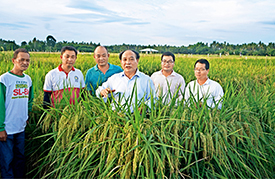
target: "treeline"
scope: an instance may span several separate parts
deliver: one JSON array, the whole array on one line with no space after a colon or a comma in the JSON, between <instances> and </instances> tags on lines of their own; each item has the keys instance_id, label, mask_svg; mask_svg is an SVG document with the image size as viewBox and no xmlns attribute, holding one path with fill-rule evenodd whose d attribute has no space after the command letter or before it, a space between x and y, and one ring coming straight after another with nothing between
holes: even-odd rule
<instances>
[{"instance_id":1,"label":"treeline","mask_svg":"<svg viewBox=\"0 0 275 179\"><path fill-rule=\"evenodd\" d=\"M275 43L271 42L267 44L262 43L261 41L257 43L252 42L239 45L230 44L226 42L221 43L214 41L209 44L207 43L199 42L193 45L185 46L156 45L142 45L128 44L114 45L106 46L110 52L114 53L118 53L124 50L129 49L133 49L138 51L147 48L152 48L158 50L160 54L166 51L170 51L174 53L189 54L212 54L233 55L237 55L241 54L243 55L264 56L266 55L275 56ZM45 52L55 52L60 51L63 46L74 46L78 51L83 52L93 52L94 50L101 43L85 42L71 42L63 41L57 42L53 36L50 35L46 37L46 40L39 40L35 38L28 42L24 41L19 45L15 43L15 41L6 40L0 39L0 51L11 51L16 49L20 47L25 48L30 51Z\"/></svg>"}]
</instances>

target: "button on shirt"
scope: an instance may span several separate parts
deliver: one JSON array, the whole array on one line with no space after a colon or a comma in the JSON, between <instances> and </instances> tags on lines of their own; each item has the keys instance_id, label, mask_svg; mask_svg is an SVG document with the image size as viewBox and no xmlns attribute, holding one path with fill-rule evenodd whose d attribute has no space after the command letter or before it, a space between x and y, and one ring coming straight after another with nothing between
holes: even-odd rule
<instances>
[{"instance_id":1,"label":"button on shirt","mask_svg":"<svg viewBox=\"0 0 275 179\"><path fill-rule=\"evenodd\" d=\"M163 103L167 104L168 103L169 103L177 91L178 89L178 96L177 101L182 100L184 92L185 86L185 81L183 77L179 74L174 71L168 76L167 77L163 75L162 70L159 71L152 74L151 78L154 84L156 91L158 97L163 97Z\"/></svg>"},{"instance_id":2,"label":"button on shirt","mask_svg":"<svg viewBox=\"0 0 275 179\"><path fill-rule=\"evenodd\" d=\"M155 89L152 81L149 76L137 70L136 74L130 79L126 76L124 72L118 73L113 75L96 90L96 93L99 98L100 94L100 91L107 88L110 88L111 90L115 90L113 93L115 100L123 106L126 102L130 108L133 113L133 109L135 102L135 92L132 91L136 89L137 95L138 104L139 104L139 102L143 101L150 107L151 92L154 99L155 97Z\"/></svg>"},{"instance_id":3,"label":"button on shirt","mask_svg":"<svg viewBox=\"0 0 275 179\"><path fill-rule=\"evenodd\" d=\"M222 101L220 101L224 94L223 90L220 84L210 79L206 79L208 80L202 85L198 85L200 84L196 81L198 80L191 81L187 86L185 90L185 99L187 102L187 103L190 101L187 101L192 99L189 99L194 97L194 98L197 102L198 99L202 101L203 102L206 98L207 102L207 105L212 108L214 108L216 103L217 106L218 104L218 108L221 109L222 105ZM192 94L193 95L190 95L190 91Z\"/></svg>"},{"instance_id":4,"label":"button on shirt","mask_svg":"<svg viewBox=\"0 0 275 179\"><path fill-rule=\"evenodd\" d=\"M98 86L101 86L103 82L107 81L108 78L114 74L124 71L119 66L108 63L109 64L109 68L106 72L105 75L98 67L98 65L96 65L87 71L85 83L87 86L87 90L92 91L92 93L93 95Z\"/></svg>"}]
</instances>

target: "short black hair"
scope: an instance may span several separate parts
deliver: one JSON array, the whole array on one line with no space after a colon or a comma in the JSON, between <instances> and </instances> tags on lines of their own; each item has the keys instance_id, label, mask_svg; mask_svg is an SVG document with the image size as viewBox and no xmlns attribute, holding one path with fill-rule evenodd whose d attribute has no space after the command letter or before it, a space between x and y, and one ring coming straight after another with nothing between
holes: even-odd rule
<instances>
[{"instance_id":1,"label":"short black hair","mask_svg":"<svg viewBox=\"0 0 275 179\"><path fill-rule=\"evenodd\" d=\"M174 63L175 61L175 55L171 52L164 52L161 57L161 62L164 55L165 56L172 56Z\"/></svg>"},{"instance_id":2,"label":"short black hair","mask_svg":"<svg viewBox=\"0 0 275 179\"><path fill-rule=\"evenodd\" d=\"M140 57L140 56L138 52L137 51L128 49L129 50L135 53L137 61ZM124 51L120 52L119 57L120 60L122 60L122 56L125 51L127 51L128 50L124 50Z\"/></svg>"},{"instance_id":3,"label":"short black hair","mask_svg":"<svg viewBox=\"0 0 275 179\"><path fill-rule=\"evenodd\" d=\"M19 48L15 50L13 55L13 59L16 59L18 55L20 52L27 53L30 55L28 51L24 48Z\"/></svg>"},{"instance_id":4,"label":"short black hair","mask_svg":"<svg viewBox=\"0 0 275 179\"><path fill-rule=\"evenodd\" d=\"M194 67L195 68L197 63L205 64L206 71L207 70L208 70L210 66L209 62L205 59L200 59L196 61Z\"/></svg>"},{"instance_id":5,"label":"short black hair","mask_svg":"<svg viewBox=\"0 0 275 179\"><path fill-rule=\"evenodd\" d=\"M66 46L62 47L61 51L61 55L63 55L63 53L67 50L72 51L76 52L75 53L77 57L77 51L75 47L71 46Z\"/></svg>"}]
</instances>

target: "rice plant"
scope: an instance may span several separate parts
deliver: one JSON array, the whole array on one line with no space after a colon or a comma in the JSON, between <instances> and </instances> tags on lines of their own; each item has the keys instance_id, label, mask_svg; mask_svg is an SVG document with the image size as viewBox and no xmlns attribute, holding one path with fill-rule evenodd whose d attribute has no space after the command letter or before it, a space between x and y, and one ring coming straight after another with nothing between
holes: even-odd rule
<instances>
[{"instance_id":1,"label":"rice plant","mask_svg":"<svg viewBox=\"0 0 275 179\"><path fill-rule=\"evenodd\" d=\"M275 136L274 126L275 112L274 107L275 99L274 58L268 57L250 57L246 59L238 56L228 57L213 57L177 55L175 71L183 75L187 83L194 79L193 66L196 60L203 57L210 60L210 78L219 82L224 89L223 106L221 110L215 108L211 109L203 102L201 106L194 102L187 106L183 100L176 104L176 96L166 105L162 103L162 97L151 103L151 108L147 108L145 103L136 104L132 113L129 106L122 106L112 98L105 104L103 100L91 96L87 94L74 105L70 105L65 96L63 103L46 111L41 108L43 94L42 89L45 74L60 63L59 54L45 54L31 53L31 67L25 72L32 77L35 93L35 101L34 110L30 118L30 124L26 129L28 134L26 140L27 169L29 177L50 178L189 178L274 178L275 158L274 154ZM160 55L143 55L140 60L139 69L150 75L160 69ZM81 69L85 75L86 71L95 64L91 54L79 54L75 67ZM11 61L1 60L1 74L12 67ZM118 54L111 54L110 63L119 64ZM144 106L140 112L138 106ZM114 105L116 110L111 110ZM134 92L131 98L135 98Z\"/></svg>"}]
</instances>

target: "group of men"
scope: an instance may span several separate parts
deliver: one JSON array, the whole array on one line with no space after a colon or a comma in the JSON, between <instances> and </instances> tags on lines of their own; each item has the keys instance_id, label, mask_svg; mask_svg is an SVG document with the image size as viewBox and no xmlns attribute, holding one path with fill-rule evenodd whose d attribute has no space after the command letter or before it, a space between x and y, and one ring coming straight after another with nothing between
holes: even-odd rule
<instances>
[{"instance_id":1,"label":"group of men","mask_svg":"<svg viewBox=\"0 0 275 179\"><path fill-rule=\"evenodd\" d=\"M106 47L102 46L98 46L94 52L94 58L97 64L87 71L85 82L82 72L74 67L77 57L77 51L74 47L66 46L61 49L61 59L62 63L56 68L47 73L43 89L44 91L44 108L53 107L66 96L72 104L80 97L80 91L86 87L90 94L94 96L101 97L105 100L111 95L118 101L120 105L128 104L132 112L135 104L146 104L150 107L151 101L160 98L164 104L169 104L172 99L176 99L176 104L184 99L186 105L190 105L191 101L196 102L204 102L211 108L217 107L221 110L222 102L223 90L220 84L208 78L209 68L209 62L204 59L197 60L194 66L195 75L197 79L190 82L185 88L185 81L183 77L174 71L175 57L173 53L169 52L163 53L161 57L161 70L153 73L151 77L138 70L138 65L140 57L139 53L133 50L126 50L120 53L119 56L121 67L109 63L108 59L110 55ZM24 178L24 150L25 128L28 118L28 114L31 110L33 98L33 91L31 78L27 75L23 73L28 68L30 61L30 54L24 49L17 49L14 53L12 60L14 66L12 70L0 76L0 104L1 108L6 110L0 110L0 157L1 173L3 178ZM141 106L138 110L142 110Z\"/></svg>"}]
</instances>

